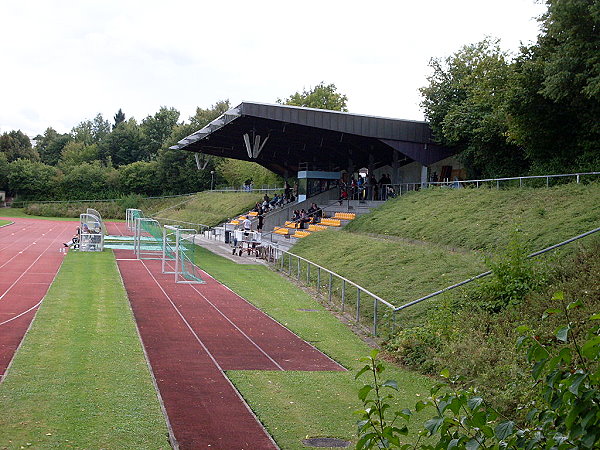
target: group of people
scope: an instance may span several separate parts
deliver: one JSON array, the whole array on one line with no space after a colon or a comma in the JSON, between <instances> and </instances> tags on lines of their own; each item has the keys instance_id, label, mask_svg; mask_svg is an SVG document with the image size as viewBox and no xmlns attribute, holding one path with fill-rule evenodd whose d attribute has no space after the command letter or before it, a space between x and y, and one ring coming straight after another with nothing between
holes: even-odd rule
<instances>
[{"instance_id":1,"label":"group of people","mask_svg":"<svg viewBox=\"0 0 600 450\"><path fill-rule=\"evenodd\" d=\"M383 174L378 181L374 175L366 176L359 175L356 180L353 175L348 182L340 181L340 203L345 200L349 199L366 200L386 200L391 197L395 197L396 193L392 185L390 174Z\"/></svg>"},{"instance_id":2,"label":"group of people","mask_svg":"<svg viewBox=\"0 0 600 450\"><path fill-rule=\"evenodd\" d=\"M304 229L306 224L314 224L320 222L322 215L322 209L318 208L317 203L312 203L308 210L303 209L294 211L291 221L295 223L297 228Z\"/></svg>"}]
</instances>

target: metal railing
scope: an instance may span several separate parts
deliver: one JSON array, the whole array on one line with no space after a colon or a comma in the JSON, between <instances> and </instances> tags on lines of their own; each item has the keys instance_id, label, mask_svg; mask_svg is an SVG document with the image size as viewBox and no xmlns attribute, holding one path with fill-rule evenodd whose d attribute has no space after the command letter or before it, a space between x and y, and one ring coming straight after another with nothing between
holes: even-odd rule
<instances>
[{"instance_id":1,"label":"metal railing","mask_svg":"<svg viewBox=\"0 0 600 450\"><path fill-rule=\"evenodd\" d=\"M326 291L328 303L337 307L344 313L349 312L354 315L354 319L357 324L364 324L368 322L372 325L372 334L377 337L379 329L383 326L393 333L396 326L396 313L417 304L490 275L493 271L487 271L402 305L396 306L352 281L338 274L307 259L272 245L267 245L267 253L266 258L275 269L300 282L305 282L307 286L316 288L317 292ZM527 257L532 258L556 249L571 243L600 231L600 227L591 230L539 251L531 253ZM372 302L365 301L364 296L370 297Z\"/></svg>"},{"instance_id":2,"label":"metal railing","mask_svg":"<svg viewBox=\"0 0 600 450\"><path fill-rule=\"evenodd\" d=\"M379 328L387 326L393 332L394 324L394 312L395 306L356 283L326 268L312 262L307 259L269 244L267 258L274 268L299 281L305 281L308 286L315 287L318 293L325 293L329 303L337 306L342 312L351 314L354 318L356 324L372 326L372 335L377 336Z\"/></svg>"}]
</instances>

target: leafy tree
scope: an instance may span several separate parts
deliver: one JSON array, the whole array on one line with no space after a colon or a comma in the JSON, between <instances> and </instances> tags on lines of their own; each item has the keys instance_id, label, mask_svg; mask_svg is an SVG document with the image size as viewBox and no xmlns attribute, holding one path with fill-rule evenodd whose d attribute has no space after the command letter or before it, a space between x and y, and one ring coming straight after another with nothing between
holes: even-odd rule
<instances>
[{"instance_id":1,"label":"leafy tree","mask_svg":"<svg viewBox=\"0 0 600 450\"><path fill-rule=\"evenodd\" d=\"M8 187L10 191L24 199L32 199L41 200L53 198L55 193L58 174L57 169L37 161L32 161L28 159L20 158L10 163L8 167Z\"/></svg>"},{"instance_id":2,"label":"leafy tree","mask_svg":"<svg viewBox=\"0 0 600 450\"><path fill-rule=\"evenodd\" d=\"M0 137L0 152L5 153L8 160L10 162L14 161L20 158L29 159L33 161L39 161L39 155L36 150L32 146L29 137L19 130L13 131L3 133Z\"/></svg>"},{"instance_id":3,"label":"leafy tree","mask_svg":"<svg viewBox=\"0 0 600 450\"><path fill-rule=\"evenodd\" d=\"M102 142L100 146L102 154L106 161L110 160L117 166L129 164L136 161L148 159L148 155L145 154L142 147L142 137L140 128L133 117L127 121L120 123Z\"/></svg>"},{"instance_id":4,"label":"leafy tree","mask_svg":"<svg viewBox=\"0 0 600 450\"><path fill-rule=\"evenodd\" d=\"M101 114L99 114L92 120L85 120L72 129L71 134L75 141L84 143L85 145L98 144L110 133L110 125L108 121L104 120Z\"/></svg>"},{"instance_id":5,"label":"leafy tree","mask_svg":"<svg viewBox=\"0 0 600 450\"><path fill-rule=\"evenodd\" d=\"M313 88L308 90L305 89L301 92L297 92L285 99L277 99L277 103L288 105L340 111L347 112L347 96L337 92L336 84L325 85L323 81Z\"/></svg>"},{"instance_id":6,"label":"leafy tree","mask_svg":"<svg viewBox=\"0 0 600 450\"><path fill-rule=\"evenodd\" d=\"M457 148L460 157L472 176L513 176L524 172L528 167L523 151L519 146L507 142L508 119L506 110L508 87L511 81L512 69L507 56L499 47L498 41L486 39L476 44L465 46L453 55L443 60L433 59L429 62L433 72L428 78L429 85L420 89L423 99L422 106L437 140L443 144Z\"/></svg>"},{"instance_id":7,"label":"leafy tree","mask_svg":"<svg viewBox=\"0 0 600 450\"><path fill-rule=\"evenodd\" d=\"M39 135L35 137L35 149L39 154L42 162L49 165L56 165L60 158L63 149L70 141L72 137L68 134L60 134L55 130L50 127L45 130L44 135Z\"/></svg>"},{"instance_id":8,"label":"leafy tree","mask_svg":"<svg viewBox=\"0 0 600 450\"><path fill-rule=\"evenodd\" d=\"M0 152L0 190L4 190L4 191L8 190L8 180L9 164L8 159L5 153Z\"/></svg>"},{"instance_id":9,"label":"leafy tree","mask_svg":"<svg viewBox=\"0 0 600 450\"><path fill-rule=\"evenodd\" d=\"M144 162L146 161L139 161L119 167L119 172L120 184L122 192L126 194L139 194L145 196L151 196L160 194L162 187L157 181L158 177L158 163L155 161Z\"/></svg>"},{"instance_id":10,"label":"leafy tree","mask_svg":"<svg viewBox=\"0 0 600 450\"><path fill-rule=\"evenodd\" d=\"M120 108L114 117L114 121L113 130L117 128L119 124L123 123L125 121L126 117L121 108Z\"/></svg>"},{"instance_id":11,"label":"leafy tree","mask_svg":"<svg viewBox=\"0 0 600 450\"><path fill-rule=\"evenodd\" d=\"M103 166L98 160L91 163L85 162L74 167L66 173L62 181L61 186L62 193L64 198L73 199L97 199L115 197L118 193L118 175L116 170L112 168Z\"/></svg>"},{"instance_id":12,"label":"leafy tree","mask_svg":"<svg viewBox=\"0 0 600 450\"><path fill-rule=\"evenodd\" d=\"M153 116L148 116L141 123L140 127L143 143L144 154L150 158L156 155L158 151L164 144L171 134L178 121L180 114L176 109L172 108L163 107Z\"/></svg>"},{"instance_id":13,"label":"leafy tree","mask_svg":"<svg viewBox=\"0 0 600 450\"><path fill-rule=\"evenodd\" d=\"M219 179L221 179L229 186L240 186L248 179L253 179L255 188L264 185L274 185L283 186L283 181L281 177L260 165L256 163L247 161L224 158L218 164L216 170Z\"/></svg>"},{"instance_id":14,"label":"leafy tree","mask_svg":"<svg viewBox=\"0 0 600 450\"><path fill-rule=\"evenodd\" d=\"M61 168L66 171L83 163L90 163L94 161L99 160L100 152L97 144L86 145L82 142L69 142L62 150L59 164Z\"/></svg>"},{"instance_id":15,"label":"leafy tree","mask_svg":"<svg viewBox=\"0 0 600 450\"><path fill-rule=\"evenodd\" d=\"M528 48L523 48L515 66L516 75L510 105L510 138L525 148L528 156L532 161L536 172L575 170L596 170L600 164L598 149L600 141L600 58L598 49L600 45L600 2L596 0L547 0L548 10L542 18L542 31L536 44Z\"/></svg>"}]
</instances>

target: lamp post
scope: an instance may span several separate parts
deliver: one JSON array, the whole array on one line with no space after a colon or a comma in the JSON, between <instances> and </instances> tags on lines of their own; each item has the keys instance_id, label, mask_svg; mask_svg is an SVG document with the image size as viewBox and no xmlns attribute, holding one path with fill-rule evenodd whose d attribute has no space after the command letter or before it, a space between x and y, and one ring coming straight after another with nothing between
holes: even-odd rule
<instances>
[{"instance_id":1,"label":"lamp post","mask_svg":"<svg viewBox=\"0 0 600 450\"><path fill-rule=\"evenodd\" d=\"M215 171L213 170L211 170L211 192L214 188L214 175Z\"/></svg>"}]
</instances>

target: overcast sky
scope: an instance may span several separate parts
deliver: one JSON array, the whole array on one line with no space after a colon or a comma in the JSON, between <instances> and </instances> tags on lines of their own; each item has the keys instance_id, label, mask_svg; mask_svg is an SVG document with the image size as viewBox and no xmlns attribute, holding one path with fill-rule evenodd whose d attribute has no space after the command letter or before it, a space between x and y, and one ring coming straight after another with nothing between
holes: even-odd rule
<instances>
[{"instance_id":1,"label":"overcast sky","mask_svg":"<svg viewBox=\"0 0 600 450\"><path fill-rule=\"evenodd\" d=\"M113 0L93 1L3 0L0 4L0 88L0 133L19 128L32 137L50 126L61 132L69 132L73 126L100 113L111 122L118 108L140 121L163 106L174 107L182 113L181 118L187 120L197 106L205 108L222 99L229 99L233 106L244 100L271 103L323 81L335 84L348 98L349 112L406 119L423 120L418 89L426 84L429 58L448 56L464 45L480 41L487 35L500 38L502 49L516 52L520 44L534 41L540 29L535 18L545 10L545 6L532 0L363 0L243 1L231 0L195 1Z\"/></svg>"}]
</instances>

